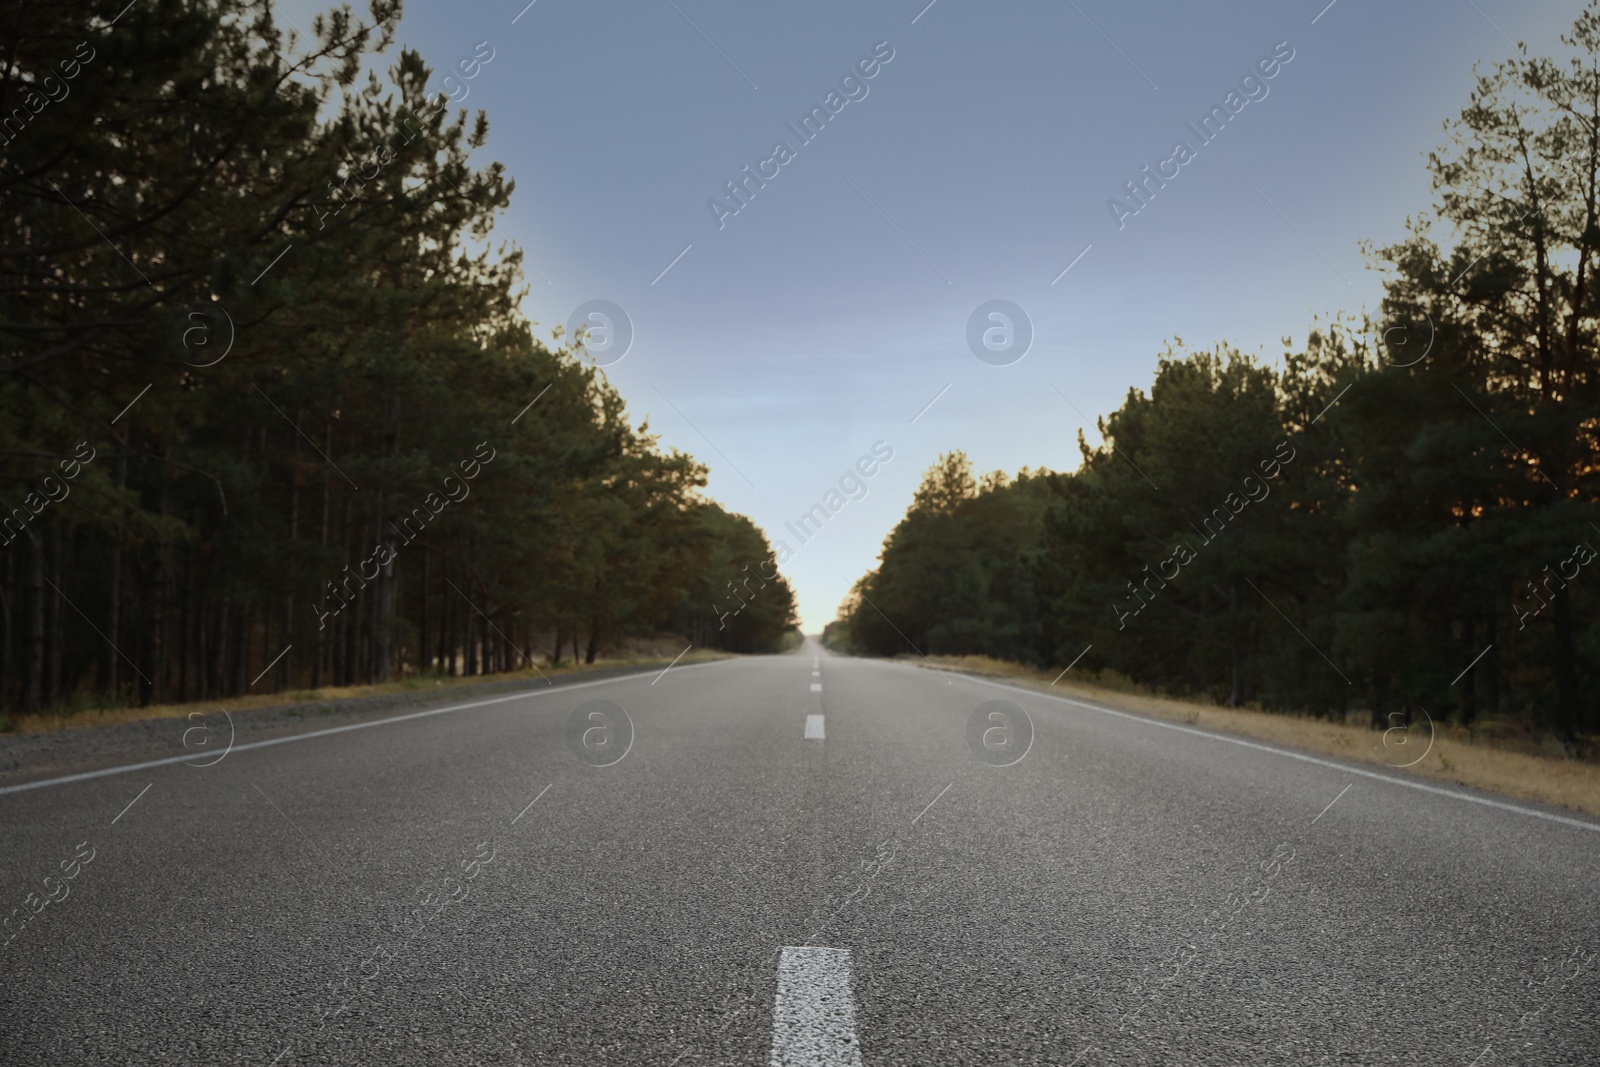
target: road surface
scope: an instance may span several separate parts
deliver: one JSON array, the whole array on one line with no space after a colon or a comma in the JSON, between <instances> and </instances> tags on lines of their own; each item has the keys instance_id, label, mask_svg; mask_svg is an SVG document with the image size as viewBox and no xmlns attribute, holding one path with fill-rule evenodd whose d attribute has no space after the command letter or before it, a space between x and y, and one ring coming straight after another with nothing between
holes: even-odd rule
<instances>
[{"instance_id":1,"label":"road surface","mask_svg":"<svg viewBox=\"0 0 1600 1067\"><path fill-rule=\"evenodd\" d=\"M1 891L9 941L0 952L0 1062L22 1064L863 1064L867 1066L962 1064L1594 1064L1600 1061L1600 820L1215 735L932 669L831 656L810 644L794 655L742 659L539 689L265 745L196 747L194 759L0 792Z\"/></svg>"}]
</instances>

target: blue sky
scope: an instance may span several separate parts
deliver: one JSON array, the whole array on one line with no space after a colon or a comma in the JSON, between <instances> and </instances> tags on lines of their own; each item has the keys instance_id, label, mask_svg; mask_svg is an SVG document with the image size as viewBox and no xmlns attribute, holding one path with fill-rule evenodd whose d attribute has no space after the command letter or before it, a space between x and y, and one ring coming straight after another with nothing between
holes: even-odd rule
<instances>
[{"instance_id":1,"label":"blue sky","mask_svg":"<svg viewBox=\"0 0 1600 1067\"><path fill-rule=\"evenodd\" d=\"M1221 340L1273 358L1286 334L1301 342L1314 314L1375 308L1381 288L1359 245L1398 240L1405 219L1430 205L1425 156L1469 97L1473 66L1510 55L1512 39L1551 53L1580 5L1503 0L1196 2L865 0L765 6L721 0L515 0L445 4L411 0L398 35L437 68L452 67L486 41L495 56L469 83L463 106L487 110L492 134L480 157L504 161L518 186L500 229L533 264L525 309L543 338L588 300L609 299L629 315L636 339L608 376L662 440L710 464L709 494L798 550L786 567L808 632L819 631L877 552L939 451L963 448L980 470L1078 466L1077 433L1148 381L1168 340L1203 349ZM1005 367L978 360L967 344L967 322L979 305L1001 298L1022 307L1035 331L1027 356ZM868 488L803 548L783 530L880 439L895 451ZM1283 41L1294 54L1208 145L1187 131ZM882 41L894 54L808 144L789 130ZM1196 154L1120 229L1107 204L1182 139ZM718 221L707 202L782 139L795 153L736 215ZM301 26L318 4L297 0L281 10Z\"/></svg>"}]
</instances>

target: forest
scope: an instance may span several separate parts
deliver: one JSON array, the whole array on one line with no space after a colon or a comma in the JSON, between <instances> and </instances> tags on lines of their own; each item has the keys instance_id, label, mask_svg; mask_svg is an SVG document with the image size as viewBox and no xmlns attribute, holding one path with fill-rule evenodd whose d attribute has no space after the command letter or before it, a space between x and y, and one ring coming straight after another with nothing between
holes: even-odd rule
<instances>
[{"instance_id":1,"label":"forest","mask_svg":"<svg viewBox=\"0 0 1600 1067\"><path fill-rule=\"evenodd\" d=\"M1566 38L1562 57L1516 56L1479 73L1470 99L1427 160L1435 196L1394 246L1366 249L1385 282L1381 308L1370 318L1340 313L1311 323L1303 345L1285 339L1281 357L1262 360L1224 344L1196 350L1174 342L1161 357L1149 390L1131 389L1118 409L1098 421L1099 443L1079 437L1079 469L978 475L960 450L940 456L884 545L878 566L858 581L827 636L833 647L879 655L976 655L1129 680L1154 691L1240 706L1341 718L1364 712L1376 728L1420 713L1469 726L1492 722L1592 751L1600 725L1600 568L1593 567L1600 531L1600 361L1600 15L1591 3Z\"/></svg>"},{"instance_id":2,"label":"forest","mask_svg":"<svg viewBox=\"0 0 1600 1067\"><path fill-rule=\"evenodd\" d=\"M441 77L413 50L394 47L395 0L373 0L368 20L335 8L294 41L269 0L149 0L133 5L67 0L9 7L0 101L0 193L9 236L0 251L0 713L68 712L81 707L163 703L435 673L477 675L596 656L634 636L677 635L698 647L750 652L776 648L794 628L794 598L783 578L734 618L714 607L745 569L773 554L762 530L703 496L706 468L691 456L662 448L572 337L547 348L518 308L525 286L521 253L494 230L514 191L501 165L471 162L488 137L488 116L454 106L495 51L486 41Z\"/></svg>"}]
</instances>

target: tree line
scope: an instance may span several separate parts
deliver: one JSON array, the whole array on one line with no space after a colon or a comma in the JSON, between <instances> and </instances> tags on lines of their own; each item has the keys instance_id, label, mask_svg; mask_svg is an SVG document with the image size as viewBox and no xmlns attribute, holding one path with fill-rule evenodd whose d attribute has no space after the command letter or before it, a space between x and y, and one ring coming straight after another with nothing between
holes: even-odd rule
<instances>
[{"instance_id":1,"label":"tree line","mask_svg":"<svg viewBox=\"0 0 1600 1067\"><path fill-rule=\"evenodd\" d=\"M0 92L0 195L8 227L0 262L0 710L29 712L90 704L167 702L304 686L363 683L412 673L481 674L596 655L632 635L679 634L694 645L752 652L774 648L794 626L794 597L780 575L737 617L714 606L770 548L762 530L704 497L705 467L632 422L618 393L578 345L553 350L536 339L517 305L525 289L520 251L494 238L514 185L498 163L471 164L488 135L487 116L452 106L495 52L483 41L438 80L414 50L400 48L382 77L374 63L392 48L398 1L373 0L368 19L339 7L314 20L309 38L280 29L271 0L65 0L9 8Z\"/></svg>"},{"instance_id":2,"label":"tree line","mask_svg":"<svg viewBox=\"0 0 1600 1067\"><path fill-rule=\"evenodd\" d=\"M1079 470L976 477L962 452L941 456L830 630L833 643L869 653L980 654L1077 671L1115 673L1164 691L1271 709L1338 715L1368 710L1376 727L1421 715L1468 724L1487 718L1576 742L1600 732L1600 566L1600 362L1596 349L1600 285L1600 5L1589 3L1554 58L1520 55L1479 76L1470 100L1428 161L1435 193L1432 209L1409 221L1406 240L1368 253L1385 272L1385 295L1376 317L1313 322L1306 341L1267 363L1221 344L1208 352L1169 347L1148 391L1136 389L1099 425L1100 444L1080 443Z\"/></svg>"}]
</instances>

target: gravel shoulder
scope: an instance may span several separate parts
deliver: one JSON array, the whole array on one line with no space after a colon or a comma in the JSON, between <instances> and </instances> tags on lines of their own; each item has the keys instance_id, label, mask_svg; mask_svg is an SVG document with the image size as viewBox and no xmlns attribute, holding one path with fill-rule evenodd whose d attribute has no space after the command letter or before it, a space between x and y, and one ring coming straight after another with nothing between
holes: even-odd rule
<instances>
[{"instance_id":1,"label":"gravel shoulder","mask_svg":"<svg viewBox=\"0 0 1600 1067\"><path fill-rule=\"evenodd\" d=\"M223 712L217 706L198 702L186 717L169 716L43 731L0 734L0 787L150 760L192 755L199 765L216 758L231 745L256 742L523 691L531 692L641 673L660 672L667 660L596 668L558 676L548 681L527 678L406 690L357 697L329 698Z\"/></svg>"},{"instance_id":2,"label":"gravel shoulder","mask_svg":"<svg viewBox=\"0 0 1600 1067\"><path fill-rule=\"evenodd\" d=\"M1487 741L1473 739L1461 728L1428 721L1414 721L1410 729L1374 730L1362 724L1200 704L1183 700L1120 691L1058 678L1052 682L1047 673L977 657L935 657L928 661L902 656L898 661L916 667L965 674L1042 693L1369 765L1395 773L1484 790L1592 816L1600 815L1600 765L1562 755L1512 750Z\"/></svg>"}]
</instances>

